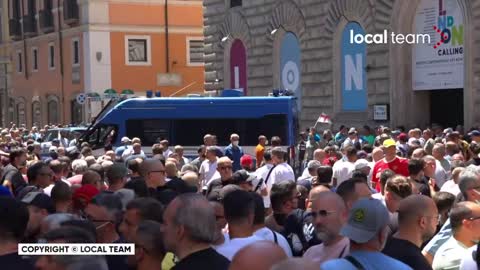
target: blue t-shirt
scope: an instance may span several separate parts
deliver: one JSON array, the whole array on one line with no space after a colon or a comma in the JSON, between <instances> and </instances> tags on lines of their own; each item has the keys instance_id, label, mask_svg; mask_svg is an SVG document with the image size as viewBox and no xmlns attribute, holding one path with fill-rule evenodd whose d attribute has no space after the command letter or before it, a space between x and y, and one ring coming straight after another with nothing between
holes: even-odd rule
<instances>
[{"instance_id":1,"label":"blue t-shirt","mask_svg":"<svg viewBox=\"0 0 480 270\"><path fill-rule=\"evenodd\" d=\"M349 255L356 259L363 267L366 270L386 270L384 269L393 270L413 270L409 266L397 260L387 256L380 252L358 251L354 251ZM336 259L325 262L321 266L321 270L357 270L357 268L351 263L345 259Z\"/></svg>"}]
</instances>

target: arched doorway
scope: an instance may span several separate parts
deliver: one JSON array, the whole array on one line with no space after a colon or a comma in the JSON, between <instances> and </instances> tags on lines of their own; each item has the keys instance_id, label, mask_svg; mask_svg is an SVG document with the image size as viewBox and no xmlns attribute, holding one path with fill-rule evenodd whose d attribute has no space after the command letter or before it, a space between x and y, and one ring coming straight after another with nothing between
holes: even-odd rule
<instances>
[{"instance_id":1,"label":"arched doorway","mask_svg":"<svg viewBox=\"0 0 480 270\"><path fill-rule=\"evenodd\" d=\"M59 124L60 120L59 109L59 105L58 98L55 96L50 96L47 105L48 119L48 123L51 124L55 124L53 125Z\"/></svg>"},{"instance_id":2,"label":"arched doorway","mask_svg":"<svg viewBox=\"0 0 480 270\"><path fill-rule=\"evenodd\" d=\"M243 89L245 95L247 95L247 62L246 49L242 41L238 39L233 41L230 51L230 87L233 89Z\"/></svg>"},{"instance_id":3,"label":"arched doorway","mask_svg":"<svg viewBox=\"0 0 480 270\"><path fill-rule=\"evenodd\" d=\"M41 105L39 101L33 101L32 104L32 126L41 126L42 124L42 118L41 109Z\"/></svg>"},{"instance_id":4,"label":"arched doorway","mask_svg":"<svg viewBox=\"0 0 480 270\"><path fill-rule=\"evenodd\" d=\"M18 126L25 124L26 124L26 103L24 99L22 98L20 98L17 103L16 106L17 123L17 127Z\"/></svg>"},{"instance_id":5,"label":"arched doorway","mask_svg":"<svg viewBox=\"0 0 480 270\"><path fill-rule=\"evenodd\" d=\"M83 121L83 105L79 104L76 100L77 99L73 99L71 102L71 123L75 125L81 124Z\"/></svg>"},{"instance_id":6,"label":"arched doorway","mask_svg":"<svg viewBox=\"0 0 480 270\"><path fill-rule=\"evenodd\" d=\"M301 76L302 72L301 67L301 52L299 40L295 34L291 32L286 32L282 39L280 53L280 84L282 89L289 90L293 92L297 98L297 107L300 112L301 106L302 93L301 80Z\"/></svg>"}]
</instances>

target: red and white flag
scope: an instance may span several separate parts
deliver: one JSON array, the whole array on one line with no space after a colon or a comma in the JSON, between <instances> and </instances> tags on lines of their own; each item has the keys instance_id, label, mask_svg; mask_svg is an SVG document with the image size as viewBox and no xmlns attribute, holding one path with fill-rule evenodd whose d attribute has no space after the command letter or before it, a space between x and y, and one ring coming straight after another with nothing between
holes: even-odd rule
<instances>
[{"instance_id":1,"label":"red and white flag","mask_svg":"<svg viewBox=\"0 0 480 270\"><path fill-rule=\"evenodd\" d=\"M319 117L317 121L319 123L325 123L330 124L332 123L330 118L327 114L323 113L319 116Z\"/></svg>"}]
</instances>

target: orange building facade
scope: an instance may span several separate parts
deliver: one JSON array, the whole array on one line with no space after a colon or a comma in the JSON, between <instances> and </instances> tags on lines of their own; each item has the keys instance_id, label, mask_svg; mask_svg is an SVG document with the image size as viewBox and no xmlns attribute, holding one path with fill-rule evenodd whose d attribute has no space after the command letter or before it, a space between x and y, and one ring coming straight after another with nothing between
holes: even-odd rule
<instances>
[{"instance_id":1,"label":"orange building facade","mask_svg":"<svg viewBox=\"0 0 480 270\"><path fill-rule=\"evenodd\" d=\"M124 0L8 0L9 31L12 41L8 44L11 52L12 69L11 104L16 123L29 126L61 123L66 124L88 122L95 116L107 100L106 94L114 89L118 94L130 90L140 97L148 92L160 91L162 96L183 96L190 93L204 93L203 35L203 22L202 1ZM77 102L77 96L82 93L96 98L88 98L85 103Z\"/></svg>"}]
</instances>

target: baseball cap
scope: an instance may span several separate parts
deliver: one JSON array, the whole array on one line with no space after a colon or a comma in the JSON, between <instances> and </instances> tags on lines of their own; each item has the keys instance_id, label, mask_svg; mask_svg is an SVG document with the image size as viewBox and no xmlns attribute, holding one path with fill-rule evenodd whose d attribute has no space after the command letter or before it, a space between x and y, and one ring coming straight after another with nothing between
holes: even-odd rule
<instances>
[{"instance_id":1,"label":"baseball cap","mask_svg":"<svg viewBox=\"0 0 480 270\"><path fill-rule=\"evenodd\" d=\"M55 207L53 202L51 198L47 195L42 192L32 192L28 193L23 197L21 201L26 204L29 205L35 206L39 208L44 209L50 214L55 212Z\"/></svg>"},{"instance_id":2,"label":"baseball cap","mask_svg":"<svg viewBox=\"0 0 480 270\"><path fill-rule=\"evenodd\" d=\"M366 167L369 167L370 169L370 165L368 161L364 159L358 159L355 163L354 165L356 170L362 169Z\"/></svg>"},{"instance_id":3,"label":"baseball cap","mask_svg":"<svg viewBox=\"0 0 480 270\"><path fill-rule=\"evenodd\" d=\"M239 184L248 182L252 182L256 177L255 175L251 174L250 174L245 170L240 170L233 173L232 178L232 182L236 184Z\"/></svg>"},{"instance_id":4,"label":"baseball cap","mask_svg":"<svg viewBox=\"0 0 480 270\"><path fill-rule=\"evenodd\" d=\"M380 200L369 198L364 198L357 201L352 207L349 213L348 223L342 228L340 234L352 240L357 243L365 243L373 239L378 232L388 224L389 218L388 210L386 208Z\"/></svg>"},{"instance_id":5,"label":"baseball cap","mask_svg":"<svg viewBox=\"0 0 480 270\"><path fill-rule=\"evenodd\" d=\"M480 136L480 131L476 130L474 130L470 132L469 135L472 136Z\"/></svg>"},{"instance_id":6,"label":"baseball cap","mask_svg":"<svg viewBox=\"0 0 480 270\"><path fill-rule=\"evenodd\" d=\"M349 129L348 134L355 134L357 132L355 128L353 127Z\"/></svg>"},{"instance_id":7,"label":"baseball cap","mask_svg":"<svg viewBox=\"0 0 480 270\"><path fill-rule=\"evenodd\" d=\"M251 156L249 155L244 155L240 158L240 162L241 166L251 166L253 164L253 160Z\"/></svg>"},{"instance_id":8,"label":"baseball cap","mask_svg":"<svg viewBox=\"0 0 480 270\"><path fill-rule=\"evenodd\" d=\"M402 140L406 141L408 136L406 136L408 135L404 133L400 133L397 138L400 140Z\"/></svg>"},{"instance_id":9,"label":"baseball cap","mask_svg":"<svg viewBox=\"0 0 480 270\"><path fill-rule=\"evenodd\" d=\"M122 137L121 142L124 143L129 143L131 140L127 137Z\"/></svg>"},{"instance_id":10,"label":"baseball cap","mask_svg":"<svg viewBox=\"0 0 480 270\"><path fill-rule=\"evenodd\" d=\"M391 132L392 136L399 136L401 133L401 131L399 130L394 130Z\"/></svg>"},{"instance_id":11,"label":"baseball cap","mask_svg":"<svg viewBox=\"0 0 480 270\"><path fill-rule=\"evenodd\" d=\"M447 128L443 130L443 134L448 134L453 132L453 129L451 128Z\"/></svg>"},{"instance_id":12,"label":"baseball cap","mask_svg":"<svg viewBox=\"0 0 480 270\"><path fill-rule=\"evenodd\" d=\"M95 196L100 192L94 185L90 184L87 184L75 190L72 197L73 203L76 208L80 208L85 206L87 205L83 205L83 203L88 204L92 199Z\"/></svg>"},{"instance_id":13,"label":"baseball cap","mask_svg":"<svg viewBox=\"0 0 480 270\"><path fill-rule=\"evenodd\" d=\"M387 147L386 148L393 146L396 146L396 144L394 140L392 139L386 139L383 143L383 147Z\"/></svg>"}]
</instances>

